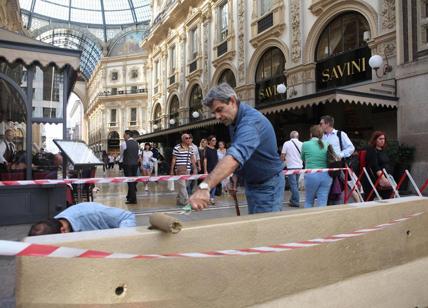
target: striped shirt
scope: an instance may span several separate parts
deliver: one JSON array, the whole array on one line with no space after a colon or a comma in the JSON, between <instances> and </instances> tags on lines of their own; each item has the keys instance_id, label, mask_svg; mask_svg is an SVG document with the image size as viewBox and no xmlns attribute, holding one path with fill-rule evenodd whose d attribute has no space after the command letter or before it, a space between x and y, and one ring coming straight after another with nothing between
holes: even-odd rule
<instances>
[{"instance_id":1,"label":"striped shirt","mask_svg":"<svg viewBox=\"0 0 428 308\"><path fill-rule=\"evenodd\" d=\"M187 169L190 170L191 168L191 156L195 154L193 154L192 146L187 149L182 147L180 143L174 147L172 155L175 156L176 160L176 166L182 166L187 164Z\"/></svg>"}]
</instances>

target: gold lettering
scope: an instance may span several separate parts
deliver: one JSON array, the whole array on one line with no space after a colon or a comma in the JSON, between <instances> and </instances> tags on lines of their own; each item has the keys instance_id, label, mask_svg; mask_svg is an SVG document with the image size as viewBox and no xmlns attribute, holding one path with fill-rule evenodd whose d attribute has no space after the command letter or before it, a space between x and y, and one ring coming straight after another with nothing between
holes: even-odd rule
<instances>
[{"instance_id":1,"label":"gold lettering","mask_svg":"<svg viewBox=\"0 0 428 308\"><path fill-rule=\"evenodd\" d=\"M362 63L362 71L365 72L366 70L366 63L365 59L367 58L364 57L361 59Z\"/></svg>"},{"instance_id":2,"label":"gold lettering","mask_svg":"<svg viewBox=\"0 0 428 308\"><path fill-rule=\"evenodd\" d=\"M328 68L324 70L323 69L322 76L322 82L328 82L330 79L329 69Z\"/></svg>"},{"instance_id":3,"label":"gold lettering","mask_svg":"<svg viewBox=\"0 0 428 308\"><path fill-rule=\"evenodd\" d=\"M332 72L331 72L333 76L334 74L335 79L339 79L339 76L338 75L335 67L333 67ZM333 79L332 77L331 79Z\"/></svg>"},{"instance_id":4,"label":"gold lettering","mask_svg":"<svg viewBox=\"0 0 428 308\"><path fill-rule=\"evenodd\" d=\"M358 62L360 63L358 63L354 61L350 62L352 63L352 76L354 73L354 67L358 72L359 74L361 71L361 59L358 59Z\"/></svg>"}]
</instances>

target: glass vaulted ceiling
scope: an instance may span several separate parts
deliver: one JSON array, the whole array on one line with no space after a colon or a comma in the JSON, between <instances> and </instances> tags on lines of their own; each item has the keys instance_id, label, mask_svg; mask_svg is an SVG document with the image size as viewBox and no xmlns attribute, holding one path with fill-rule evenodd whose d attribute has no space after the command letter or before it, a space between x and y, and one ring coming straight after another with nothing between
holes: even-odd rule
<instances>
[{"instance_id":1,"label":"glass vaulted ceiling","mask_svg":"<svg viewBox=\"0 0 428 308\"><path fill-rule=\"evenodd\" d=\"M37 39L61 47L82 50L81 69L84 76L89 78L96 64L102 56L101 41L107 42L124 30L132 26L139 28L148 29L148 25L151 18L151 0L19 0L23 24L26 28L37 34ZM92 35L100 41L90 39ZM52 25L45 30L45 26Z\"/></svg>"}]
</instances>

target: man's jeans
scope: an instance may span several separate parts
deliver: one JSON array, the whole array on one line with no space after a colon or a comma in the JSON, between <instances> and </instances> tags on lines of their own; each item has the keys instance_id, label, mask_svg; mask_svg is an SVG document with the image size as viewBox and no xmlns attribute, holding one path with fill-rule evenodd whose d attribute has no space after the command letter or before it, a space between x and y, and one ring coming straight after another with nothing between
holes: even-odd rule
<instances>
[{"instance_id":1,"label":"man's jeans","mask_svg":"<svg viewBox=\"0 0 428 308\"><path fill-rule=\"evenodd\" d=\"M294 175L290 175L286 176L288 182L290 187L291 195L290 202L289 200L291 206L292 205L298 206L300 201L299 191L298 187L299 177L301 175L297 174L292 174Z\"/></svg>"},{"instance_id":2,"label":"man's jeans","mask_svg":"<svg viewBox=\"0 0 428 308\"><path fill-rule=\"evenodd\" d=\"M254 185L248 184L245 185L245 191L248 207L248 213L250 214L281 211L283 206L285 179L281 170L281 172L275 175L270 179L263 183Z\"/></svg>"},{"instance_id":3,"label":"man's jeans","mask_svg":"<svg viewBox=\"0 0 428 308\"><path fill-rule=\"evenodd\" d=\"M188 204L188 198L187 185L186 180L182 179L176 181L176 186L178 191L176 205L179 206L184 206Z\"/></svg>"},{"instance_id":4,"label":"man's jeans","mask_svg":"<svg viewBox=\"0 0 428 308\"><path fill-rule=\"evenodd\" d=\"M327 205L327 202L330 189L332 183L332 179L327 172L320 173L305 174L304 180L305 184L305 201L304 208L314 207L314 199L317 198L318 207L322 207Z\"/></svg>"}]
</instances>

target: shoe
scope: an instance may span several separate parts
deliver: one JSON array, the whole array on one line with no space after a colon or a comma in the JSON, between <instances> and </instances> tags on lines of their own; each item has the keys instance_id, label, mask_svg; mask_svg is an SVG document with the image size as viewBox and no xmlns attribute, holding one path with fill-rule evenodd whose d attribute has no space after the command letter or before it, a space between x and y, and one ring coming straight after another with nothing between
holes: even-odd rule
<instances>
[{"instance_id":1,"label":"shoe","mask_svg":"<svg viewBox=\"0 0 428 308\"><path fill-rule=\"evenodd\" d=\"M147 187L146 185L144 190L146 191L149 191L148 185Z\"/></svg>"},{"instance_id":2,"label":"shoe","mask_svg":"<svg viewBox=\"0 0 428 308\"><path fill-rule=\"evenodd\" d=\"M137 204L137 202L136 201L132 202L134 201L126 201L125 204Z\"/></svg>"},{"instance_id":3,"label":"shoe","mask_svg":"<svg viewBox=\"0 0 428 308\"><path fill-rule=\"evenodd\" d=\"M289 203L289 206L292 207L298 208L301 207L297 204Z\"/></svg>"},{"instance_id":4,"label":"shoe","mask_svg":"<svg viewBox=\"0 0 428 308\"><path fill-rule=\"evenodd\" d=\"M215 205L215 200L216 199L212 198L210 200L211 205Z\"/></svg>"}]
</instances>

